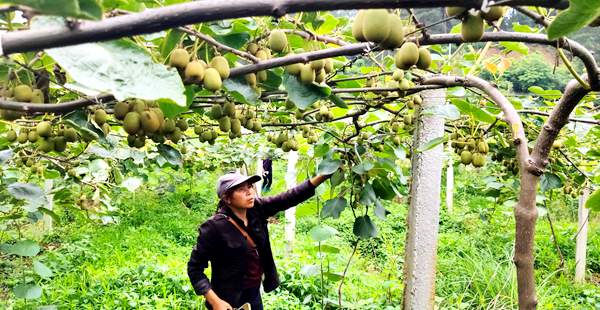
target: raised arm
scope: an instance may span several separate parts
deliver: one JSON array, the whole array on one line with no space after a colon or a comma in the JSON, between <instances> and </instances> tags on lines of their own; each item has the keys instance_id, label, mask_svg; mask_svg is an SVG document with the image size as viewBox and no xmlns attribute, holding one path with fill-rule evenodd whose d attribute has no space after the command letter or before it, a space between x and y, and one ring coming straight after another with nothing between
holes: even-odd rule
<instances>
[{"instance_id":1,"label":"raised arm","mask_svg":"<svg viewBox=\"0 0 600 310\"><path fill-rule=\"evenodd\" d=\"M263 209L264 216L267 218L274 215L279 212L295 206L307 200L315 194L315 188L329 178L329 176L319 175L305 181L297 186L277 195L269 197L257 198L257 205Z\"/></svg>"}]
</instances>

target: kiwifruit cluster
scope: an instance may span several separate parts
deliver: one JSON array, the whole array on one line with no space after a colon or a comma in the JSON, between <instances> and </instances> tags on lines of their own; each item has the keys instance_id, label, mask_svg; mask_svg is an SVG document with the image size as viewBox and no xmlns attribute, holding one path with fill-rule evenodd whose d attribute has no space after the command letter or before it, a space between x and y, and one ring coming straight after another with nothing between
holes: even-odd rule
<instances>
[{"instance_id":1,"label":"kiwifruit cluster","mask_svg":"<svg viewBox=\"0 0 600 310\"><path fill-rule=\"evenodd\" d=\"M321 105L323 106L320 106L319 110L315 115L315 119L318 121L323 121L328 122L333 120L334 118L334 116L332 112L326 105Z\"/></svg>"},{"instance_id":2,"label":"kiwifruit cluster","mask_svg":"<svg viewBox=\"0 0 600 310\"><path fill-rule=\"evenodd\" d=\"M256 117L256 112L250 109L245 109L241 114L241 118L240 118L242 126L247 129L254 132L260 132L262 129L262 124L261 120Z\"/></svg>"},{"instance_id":3,"label":"kiwifruit cluster","mask_svg":"<svg viewBox=\"0 0 600 310\"><path fill-rule=\"evenodd\" d=\"M563 189L563 193L572 197L573 198L577 198L578 196L578 191L576 186L577 185L568 183L564 185Z\"/></svg>"},{"instance_id":4,"label":"kiwifruit cluster","mask_svg":"<svg viewBox=\"0 0 600 310\"><path fill-rule=\"evenodd\" d=\"M489 152L489 146L487 142L483 138L465 137L461 137L458 132L453 132L450 137L452 141L452 146L456 153L460 155L462 164L467 165L471 164L475 167L482 167L485 165L488 152Z\"/></svg>"},{"instance_id":5,"label":"kiwifruit cluster","mask_svg":"<svg viewBox=\"0 0 600 310\"><path fill-rule=\"evenodd\" d=\"M212 58L209 64L207 64L202 60L190 60L190 56L186 49L178 48L172 51L169 62L170 65L177 68L184 82L198 84L211 91L217 91L221 89L223 80L228 78L230 74L230 67L226 58L222 56L216 56Z\"/></svg>"},{"instance_id":6,"label":"kiwifruit cluster","mask_svg":"<svg viewBox=\"0 0 600 310\"><path fill-rule=\"evenodd\" d=\"M461 34L464 42L477 42L482 38L485 30L485 26L484 22L492 23L503 17L507 11L507 7L503 6L494 6L489 8L487 12L480 11L470 12L467 8L461 7L446 7L446 14L449 16L454 16L462 20Z\"/></svg>"},{"instance_id":7,"label":"kiwifruit cluster","mask_svg":"<svg viewBox=\"0 0 600 310\"><path fill-rule=\"evenodd\" d=\"M200 125L199 124L194 127L194 133L198 135L200 142L207 142L212 145L214 145L215 141L218 136L218 133L213 129L209 127Z\"/></svg>"},{"instance_id":8,"label":"kiwifruit cluster","mask_svg":"<svg viewBox=\"0 0 600 310\"><path fill-rule=\"evenodd\" d=\"M239 115L233 102L227 102L222 105L218 104L213 105L207 115L212 119L218 121L220 131L227 133L228 131L230 139L241 137L241 114Z\"/></svg>"},{"instance_id":9,"label":"kiwifruit cluster","mask_svg":"<svg viewBox=\"0 0 600 310\"><path fill-rule=\"evenodd\" d=\"M298 151L299 144L298 143L294 136L287 132L288 131L284 131L278 134L271 134L267 136L267 141L274 143L277 147L281 148L284 152L288 152L291 150Z\"/></svg>"},{"instance_id":10,"label":"kiwifruit cluster","mask_svg":"<svg viewBox=\"0 0 600 310\"><path fill-rule=\"evenodd\" d=\"M0 94L1 97L5 98L9 101L21 102L36 103L45 103L46 101L42 90L33 88L31 86L24 84L20 84L13 87L4 87L4 90ZM25 114L16 111L0 109L0 118L2 119L11 121L19 118Z\"/></svg>"},{"instance_id":11,"label":"kiwifruit cluster","mask_svg":"<svg viewBox=\"0 0 600 310\"><path fill-rule=\"evenodd\" d=\"M287 65L285 69L288 74L294 75L298 77L303 84L311 84L315 82L319 84L325 82L326 78L329 73L333 72L334 68L333 60L328 58L326 59L322 59L314 60L310 62L305 64L299 63Z\"/></svg>"},{"instance_id":12,"label":"kiwifruit cluster","mask_svg":"<svg viewBox=\"0 0 600 310\"><path fill-rule=\"evenodd\" d=\"M398 15L391 14L385 9L371 9L367 10L359 10L352 27L352 35L357 41L364 42L375 42L387 47L393 48L400 47L404 41L405 29L401 19Z\"/></svg>"},{"instance_id":13,"label":"kiwifruit cluster","mask_svg":"<svg viewBox=\"0 0 600 310\"><path fill-rule=\"evenodd\" d=\"M262 61L267 60L272 58L272 54L270 49L265 47L260 47L256 42L250 42L246 48L247 52L253 55ZM250 73L245 76L247 83L252 87L256 87L257 82L264 82L268 79L267 71L263 70L256 73Z\"/></svg>"},{"instance_id":14,"label":"kiwifruit cluster","mask_svg":"<svg viewBox=\"0 0 600 310\"><path fill-rule=\"evenodd\" d=\"M394 58L396 67L403 70L407 70L416 65L418 69L427 70L431 65L432 59L431 55L429 51L426 47L419 47L413 42L406 42L398 49L396 53Z\"/></svg>"},{"instance_id":15,"label":"kiwifruit cluster","mask_svg":"<svg viewBox=\"0 0 600 310\"><path fill-rule=\"evenodd\" d=\"M318 137L317 133L308 126L307 125L303 125L302 127L301 125L302 136L308 140L306 141L310 144L313 144L317 142L318 141Z\"/></svg>"},{"instance_id":16,"label":"kiwifruit cluster","mask_svg":"<svg viewBox=\"0 0 600 310\"><path fill-rule=\"evenodd\" d=\"M155 102L138 99L132 99L119 102L114 106L114 117L122 122L123 129L128 133L127 141L129 146L140 148L144 146L147 138L157 143L164 143L166 139L174 143L178 142L183 138L183 134L189 127L185 119L177 119L165 118L164 114ZM95 122L104 129L106 123L101 125L103 118L97 119L96 117L98 110L95 111L94 118ZM101 117L104 114L100 113Z\"/></svg>"},{"instance_id":17,"label":"kiwifruit cluster","mask_svg":"<svg viewBox=\"0 0 600 310\"><path fill-rule=\"evenodd\" d=\"M36 144L39 151L46 153L53 151L57 152L61 152L65 151L69 142L75 142L79 141L79 136L77 132L74 128L62 125L54 125L48 121L41 121L34 127L21 127L18 133L13 129L8 130L5 135L6 139L10 142L17 142L20 144L25 144L27 143Z\"/></svg>"}]
</instances>

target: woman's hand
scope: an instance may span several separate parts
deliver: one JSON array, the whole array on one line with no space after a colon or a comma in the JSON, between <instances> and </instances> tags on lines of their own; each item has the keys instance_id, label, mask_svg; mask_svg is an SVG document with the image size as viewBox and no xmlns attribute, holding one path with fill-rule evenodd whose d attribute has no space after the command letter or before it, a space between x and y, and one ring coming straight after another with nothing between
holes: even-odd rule
<instances>
[{"instance_id":1,"label":"woman's hand","mask_svg":"<svg viewBox=\"0 0 600 310\"><path fill-rule=\"evenodd\" d=\"M218 300L211 304L214 310L232 310L234 309L230 304L225 301L221 299L218 299Z\"/></svg>"},{"instance_id":2,"label":"woman's hand","mask_svg":"<svg viewBox=\"0 0 600 310\"><path fill-rule=\"evenodd\" d=\"M234 309L230 304L223 300L218 297L215 292L211 289L204 295L209 304L211 305L214 310L232 310Z\"/></svg>"}]
</instances>

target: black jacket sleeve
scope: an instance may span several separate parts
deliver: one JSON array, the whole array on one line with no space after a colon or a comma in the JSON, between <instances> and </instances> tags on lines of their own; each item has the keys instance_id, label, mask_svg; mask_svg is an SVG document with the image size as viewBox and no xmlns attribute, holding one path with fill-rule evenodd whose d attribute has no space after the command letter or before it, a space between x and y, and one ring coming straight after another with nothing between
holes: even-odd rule
<instances>
[{"instance_id":1,"label":"black jacket sleeve","mask_svg":"<svg viewBox=\"0 0 600 310\"><path fill-rule=\"evenodd\" d=\"M303 181L303 183L280 194L275 196L261 198L257 198L257 204L262 208L264 216L267 218L287 209L295 206L312 197L315 193L315 187L309 180Z\"/></svg>"},{"instance_id":2,"label":"black jacket sleeve","mask_svg":"<svg viewBox=\"0 0 600 310\"><path fill-rule=\"evenodd\" d=\"M199 229L199 235L197 239L197 243L192 250L187 266L187 272L194 290L197 295L203 295L211 289L210 283L204 271L208 266L209 261L213 260L218 242L219 236L213 221L212 220L208 220L201 225Z\"/></svg>"}]
</instances>

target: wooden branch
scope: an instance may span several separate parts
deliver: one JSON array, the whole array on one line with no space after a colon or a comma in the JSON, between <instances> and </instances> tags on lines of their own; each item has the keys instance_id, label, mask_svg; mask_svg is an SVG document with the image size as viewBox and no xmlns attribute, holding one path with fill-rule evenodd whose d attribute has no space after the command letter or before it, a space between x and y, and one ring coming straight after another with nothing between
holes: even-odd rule
<instances>
[{"instance_id":1,"label":"wooden branch","mask_svg":"<svg viewBox=\"0 0 600 310\"><path fill-rule=\"evenodd\" d=\"M569 118L568 121L571 122L576 122L595 125L600 125L600 120L583 119L579 118ZM550 116L550 114L551 113L532 110L518 110L517 112L521 114L528 114L544 116Z\"/></svg>"},{"instance_id":2,"label":"wooden branch","mask_svg":"<svg viewBox=\"0 0 600 310\"><path fill-rule=\"evenodd\" d=\"M35 103L17 102L2 100L0 100L0 109L24 112L29 114L38 113L64 113L72 111L79 108L104 102L114 100L113 95L99 95L101 96L84 98L68 102L60 103Z\"/></svg>"},{"instance_id":3,"label":"wooden branch","mask_svg":"<svg viewBox=\"0 0 600 310\"><path fill-rule=\"evenodd\" d=\"M262 0L258 1L248 0L230 0L226 1L194 1L146 10L142 12L123 16L117 16L98 21L81 21L72 30L67 26L27 30L3 33L1 37L3 55L94 42L111 40L131 36L158 32L163 30L202 22L254 16L266 16L281 17L287 14L299 12L377 8L423 8L453 6L476 7L481 7L481 0L372 0L368 1L358 0L315 0L308 2L301 0ZM551 1L541 0L513 0L510 5L538 6L564 9L568 7L568 1L564 0Z\"/></svg>"},{"instance_id":4,"label":"wooden branch","mask_svg":"<svg viewBox=\"0 0 600 310\"><path fill-rule=\"evenodd\" d=\"M325 36L312 33L304 30L290 29L282 29L282 30L287 33L291 33L302 37L305 38L303 39L320 41L321 42L334 44L340 46L344 46L350 44L350 43L334 37Z\"/></svg>"},{"instance_id":5,"label":"wooden branch","mask_svg":"<svg viewBox=\"0 0 600 310\"><path fill-rule=\"evenodd\" d=\"M251 54L231 47L221 43L216 40L210 36L194 30L189 27L178 27L179 30L188 34L196 37L206 42L211 45L215 46L217 49L228 52L249 60L255 63L257 63L261 60Z\"/></svg>"}]
</instances>

